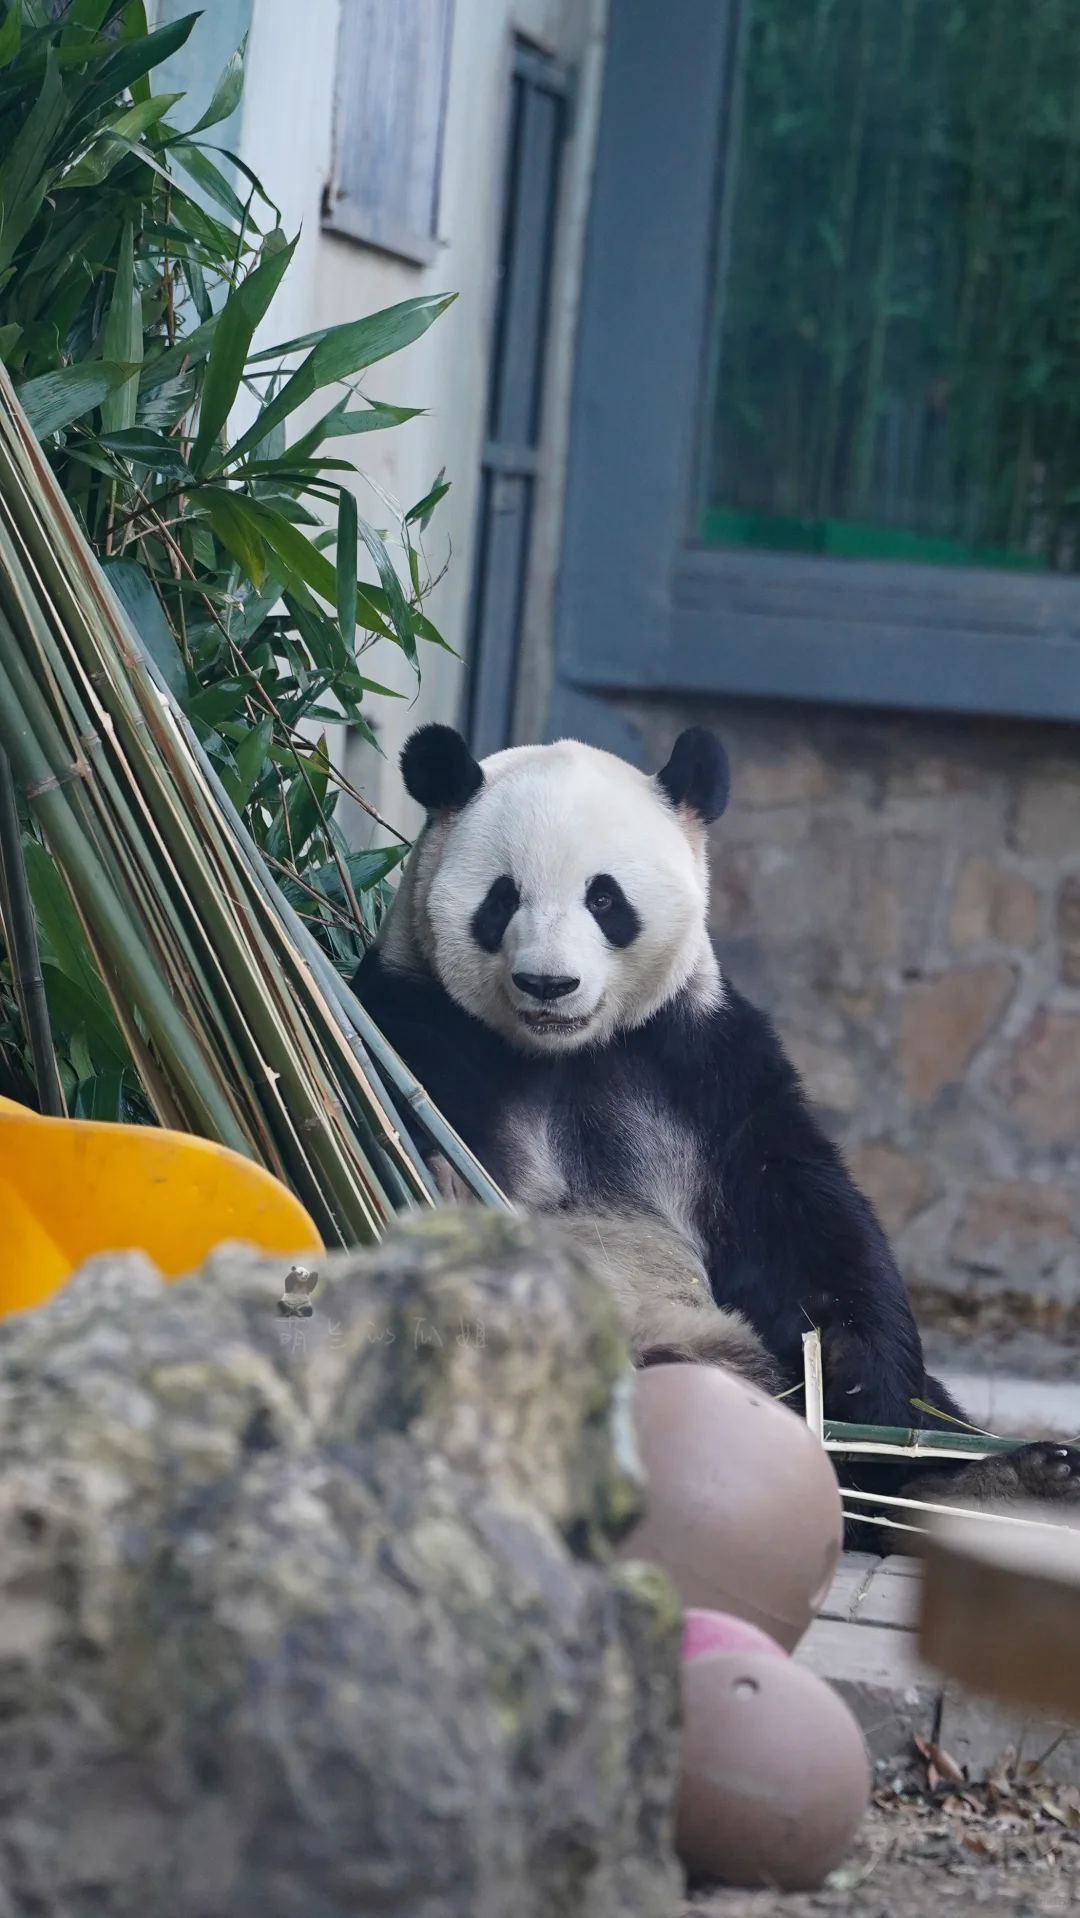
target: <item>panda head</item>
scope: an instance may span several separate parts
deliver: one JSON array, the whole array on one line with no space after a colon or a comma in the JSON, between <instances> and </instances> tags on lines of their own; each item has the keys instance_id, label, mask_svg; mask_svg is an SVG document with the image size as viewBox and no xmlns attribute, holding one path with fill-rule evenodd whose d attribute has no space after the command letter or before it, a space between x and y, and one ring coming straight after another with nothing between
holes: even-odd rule
<instances>
[{"instance_id":1,"label":"panda head","mask_svg":"<svg viewBox=\"0 0 1080 1918\"><path fill-rule=\"evenodd\" d=\"M696 727L681 734L664 769L652 779L614 756L574 741L510 749L477 763L456 731L429 724L408 739L400 761L405 786L428 816L385 930L382 947L387 963L410 969L425 963L456 1002L519 1049L551 1055L600 1044L622 1030L639 1026L682 991L704 1005L717 1003L722 987L707 931L708 888L705 829L724 809L730 787L726 755L713 735Z\"/></svg>"}]
</instances>

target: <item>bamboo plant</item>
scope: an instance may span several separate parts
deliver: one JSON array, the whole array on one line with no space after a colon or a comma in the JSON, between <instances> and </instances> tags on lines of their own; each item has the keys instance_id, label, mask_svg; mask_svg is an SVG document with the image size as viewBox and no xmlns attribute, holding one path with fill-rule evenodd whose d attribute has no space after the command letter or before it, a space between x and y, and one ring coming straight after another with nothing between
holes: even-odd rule
<instances>
[{"instance_id":1,"label":"bamboo plant","mask_svg":"<svg viewBox=\"0 0 1080 1918\"><path fill-rule=\"evenodd\" d=\"M366 673L362 654L375 644L398 646L418 672L422 645L443 643L423 610L428 578L421 540L446 481L382 530L359 514L355 464L326 451L415 417L364 392L364 373L419 336L450 302L427 297L263 351L252 345L294 251L258 181L206 136L233 112L243 83L243 49L229 62L203 118L185 127L182 97L152 92L151 75L191 31L196 15L149 33L142 0L9 0L0 10L0 522L0 746L18 797L0 783L6 957L0 975L0 1088L87 1116L151 1120L204 1134L256 1159L294 1187L330 1245L370 1241L396 1209L433 1204L436 1192L412 1133L436 1142L485 1202L505 1203L356 1004L344 983L375 929L404 840L355 853L333 817L345 781L317 729L340 719L370 738L370 700L391 696ZM58 1040L60 1074L51 1069L45 1013ZM252 424L232 425L244 394Z\"/></svg>"},{"instance_id":2,"label":"bamboo plant","mask_svg":"<svg viewBox=\"0 0 1080 1918\"><path fill-rule=\"evenodd\" d=\"M483 1198L497 1205L500 1195L395 1059L280 893L161 677L153 675L138 639L82 535L5 373L0 375L0 744L70 895L159 1119L253 1156L297 1190L330 1245L376 1238L396 1209L434 1202L431 1178L395 1111L384 1073Z\"/></svg>"},{"instance_id":3,"label":"bamboo plant","mask_svg":"<svg viewBox=\"0 0 1080 1918\"><path fill-rule=\"evenodd\" d=\"M195 13L150 33L141 0L0 0L0 355L77 523L276 882L343 977L349 977L376 929L406 844L331 760L328 726L376 742L376 707L393 696L365 657L376 648L400 650L419 675L425 647L444 644L426 612L429 524L448 485L441 475L411 509L368 491L384 524L371 524L357 505L366 483L355 461L370 432L404 430L417 412L370 395L365 381L444 312L449 295L419 299L276 348L252 350L293 250L274 208L243 162L214 144L243 93L244 47L225 65L208 108L193 125L182 96L154 88L156 73L193 30ZM149 1121L154 1107L51 858L24 810L25 857L65 1101L80 1116ZM0 955L0 1091L35 1102L36 1073L6 954ZM372 845L357 850L337 823L343 793L371 815ZM228 430L242 402L256 431Z\"/></svg>"}]
</instances>

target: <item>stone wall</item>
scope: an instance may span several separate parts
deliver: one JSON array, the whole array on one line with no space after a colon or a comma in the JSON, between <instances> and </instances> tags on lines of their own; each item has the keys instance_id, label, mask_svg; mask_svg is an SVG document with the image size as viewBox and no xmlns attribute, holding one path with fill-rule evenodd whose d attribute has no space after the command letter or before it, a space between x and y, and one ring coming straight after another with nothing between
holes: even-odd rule
<instances>
[{"instance_id":1,"label":"stone wall","mask_svg":"<svg viewBox=\"0 0 1080 1918\"><path fill-rule=\"evenodd\" d=\"M661 702L624 711L643 734L647 764L658 767L682 724L711 723L725 739L733 764L733 803L713 831L714 932L732 980L772 1013L812 1096L889 1229L910 1283L930 1288L1031 1291L1066 1306L1080 1301L1080 1264L1076 1236L1080 1182L1080 735L1065 727L872 715L772 704Z\"/></svg>"}]
</instances>

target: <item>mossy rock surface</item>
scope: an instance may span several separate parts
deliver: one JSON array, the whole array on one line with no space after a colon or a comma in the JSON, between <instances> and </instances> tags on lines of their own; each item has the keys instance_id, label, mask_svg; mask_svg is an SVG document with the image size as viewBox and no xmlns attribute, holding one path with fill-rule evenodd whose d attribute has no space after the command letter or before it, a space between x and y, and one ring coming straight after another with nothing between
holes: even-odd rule
<instances>
[{"instance_id":1,"label":"mossy rock surface","mask_svg":"<svg viewBox=\"0 0 1080 1918\"><path fill-rule=\"evenodd\" d=\"M661 1575L611 1558L640 1498L626 1436L626 1361L605 1289L553 1227L473 1211L440 1213L396 1232L376 1253L327 1259L308 1318L279 1315L287 1266L223 1247L196 1276L170 1287L137 1255L96 1259L48 1307L0 1325L0 1913L37 1918L367 1918L668 1917L679 1897L671 1840L678 1684L678 1609Z\"/></svg>"}]
</instances>

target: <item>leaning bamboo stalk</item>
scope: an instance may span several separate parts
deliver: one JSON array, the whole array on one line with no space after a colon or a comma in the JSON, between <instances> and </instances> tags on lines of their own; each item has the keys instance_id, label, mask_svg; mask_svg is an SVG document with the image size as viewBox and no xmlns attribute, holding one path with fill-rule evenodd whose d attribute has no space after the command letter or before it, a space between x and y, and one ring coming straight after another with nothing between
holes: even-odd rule
<instances>
[{"instance_id":1,"label":"leaning bamboo stalk","mask_svg":"<svg viewBox=\"0 0 1080 1918\"><path fill-rule=\"evenodd\" d=\"M24 864L14 782L7 753L0 749L0 911L11 964L12 978L28 1043L42 1112L52 1116L66 1116L66 1107L53 1045L36 928Z\"/></svg>"},{"instance_id":2,"label":"leaning bamboo stalk","mask_svg":"<svg viewBox=\"0 0 1080 1918\"><path fill-rule=\"evenodd\" d=\"M170 712L188 750L195 759L213 793L222 816L245 851L247 869L273 914L284 920L293 936L295 949L336 1007L338 1024L350 1028L346 1040L377 1089L380 1083L371 1059L414 1114L424 1131L484 1204L511 1211L510 1202L448 1123L381 1033L365 1009L335 971L331 963L274 882L187 720L180 713L152 663L147 662L163 704ZM398 1135L408 1150L415 1153L406 1131ZM431 1186L430 1176L416 1155L424 1182Z\"/></svg>"},{"instance_id":3,"label":"leaning bamboo stalk","mask_svg":"<svg viewBox=\"0 0 1080 1918\"><path fill-rule=\"evenodd\" d=\"M860 1504L865 1503L898 1509L939 1514L954 1517L961 1511L966 1518L992 1525L1003 1525L1024 1530L1059 1532L1063 1529L1061 1524L1052 1520L1033 1520L998 1511L990 1511L975 1505L958 1505L857 1490L844 1486L842 1493L843 1498Z\"/></svg>"},{"instance_id":4,"label":"leaning bamboo stalk","mask_svg":"<svg viewBox=\"0 0 1080 1918\"><path fill-rule=\"evenodd\" d=\"M24 714L19 710L12 681L0 663L0 742L9 757L31 806L66 873L79 875L80 889L95 928L125 986L137 1000L152 1008L161 1045L170 1069L211 1134L247 1157L247 1143L213 1077L207 1070L186 1024L178 1015L143 946L131 942L131 929L105 872L70 809L56 773L52 770Z\"/></svg>"},{"instance_id":5,"label":"leaning bamboo stalk","mask_svg":"<svg viewBox=\"0 0 1080 1918\"><path fill-rule=\"evenodd\" d=\"M30 659L17 646L6 651L9 666L54 768L76 762L83 776L71 786L81 823L89 834L113 884L137 922L163 973L171 978L178 999L194 1031L199 1025L198 1010L211 1004L211 995L197 955L171 905L164 879L155 862L138 861L133 851L138 839L137 823L127 797L133 782L119 779L108 757L108 719L90 685L76 687L67 662L58 651L23 568L24 553L17 552L0 509L0 593L12 618L16 616ZM131 1033L132 1022L122 995L114 995L114 1007L122 1028ZM174 1110L168 1093L165 1102L155 1098L161 1123L174 1123ZM252 1149L266 1151L271 1142L264 1129L257 1126L251 1136ZM41 682L55 691L53 701L46 704ZM31 659L40 662L36 675L30 668ZM57 730L57 721L64 722L64 737Z\"/></svg>"},{"instance_id":6,"label":"leaning bamboo stalk","mask_svg":"<svg viewBox=\"0 0 1080 1918\"><path fill-rule=\"evenodd\" d=\"M1016 1440L981 1433L947 1432L921 1428L879 1427L825 1419L823 1428L825 1449L848 1455L910 1457L960 1457L976 1459L1015 1449Z\"/></svg>"},{"instance_id":7,"label":"leaning bamboo stalk","mask_svg":"<svg viewBox=\"0 0 1080 1918\"><path fill-rule=\"evenodd\" d=\"M153 1014L150 1058L166 1067L157 1094L191 1101L191 1058L199 1060L260 1156L279 1154L332 1241L376 1237L396 1207L437 1202L431 1179L379 1076L412 1101L422 1123L487 1203L507 1204L383 1042L276 887L231 807L226 809L193 733L148 671L143 650L77 529L66 501L0 369L0 593L15 624L0 652L11 672L0 693L11 726L31 715L30 734L39 749L50 743L54 784L75 764L81 776L41 822L81 915L119 1017L137 1032L124 1000L148 1004L121 947L120 926L139 936L175 1000L171 1050ZM102 908L102 884L112 887L113 921ZM177 1040L187 1031L191 1057Z\"/></svg>"},{"instance_id":8,"label":"leaning bamboo stalk","mask_svg":"<svg viewBox=\"0 0 1080 1918\"><path fill-rule=\"evenodd\" d=\"M289 1080L289 1095L307 1107L305 1130L313 1137L315 1157L321 1161L319 1172L338 1192L337 1208L341 1214L334 1236L350 1241L356 1237L370 1238L388 1214L388 1207L373 1212L366 1197L362 1198L359 1216L356 1207L357 1189L352 1169L342 1164L340 1150L332 1137L328 1142L321 1135L325 1130L325 1105L334 1101L325 1095L321 1103L304 1079L303 1070L283 1039L287 1024L278 1005L273 1018L265 1019L260 1037L278 1051L273 1066L257 1059L252 1062L257 1073L262 1070L272 1108L275 1100L275 1076L280 1066ZM234 929L227 920L223 926L220 908L221 887L228 891L226 874L218 872L208 893L205 886L205 864L200 865L196 846L193 870L197 888L202 885L204 894L199 905L217 918L216 930L231 938ZM171 825L183 835L188 821L182 810L174 805ZM80 618L77 605L72 603L67 610L76 641L79 637ZM131 704L122 696L118 702L122 722L132 718ZM250 995L250 1004L259 1009L266 994L257 990ZM129 748L143 743L138 737L139 726L136 714L135 737L124 742ZM286 1108L278 1100L279 1117L288 1118ZM115 736L112 742L114 757L120 749ZM293 1149L299 1153L300 1141L294 1134ZM361 1183L371 1189L373 1182L369 1177ZM233 960L247 956L233 951ZM360 1170L371 1175L368 1166Z\"/></svg>"},{"instance_id":9,"label":"leaning bamboo stalk","mask_svg":"<svg viewBox=\"0 0 1080 1918\"><path fill-rule=\"evenodd\" d=\"M485 1203L505 1207L507 1202L497 1187L459 1139L340 980L263 869L261 858L221 787L191 729L156 674L152 674L174 727L181 732L202 773L214 785L213 797L219 812L225 814L234 838L240 837L244 872L257 875L261 893L273 896L275 917L286 920L295 938L299 932L308 957L317 954L316 968L324 986L330 989L338 1014L329 1016L332 1028L340 1032L342 1014L364 1040L428 1134ZM146 671L149 664L122 611L118 623L128 644L122 688L126 696L133 697L143 690L139 673L131 671L136 662ZM116 604L97 570L87 584L115 614ZM414 1162L427 1197L435 1197L429 1177L414 1153ZM143 701L140 718L154 729L157 713ZM395 1128L386 1128L391 1143L400 1149L404 1136ZM363 1062L370 1075L369 1058Z\"/></svg>"}]
</instances>

